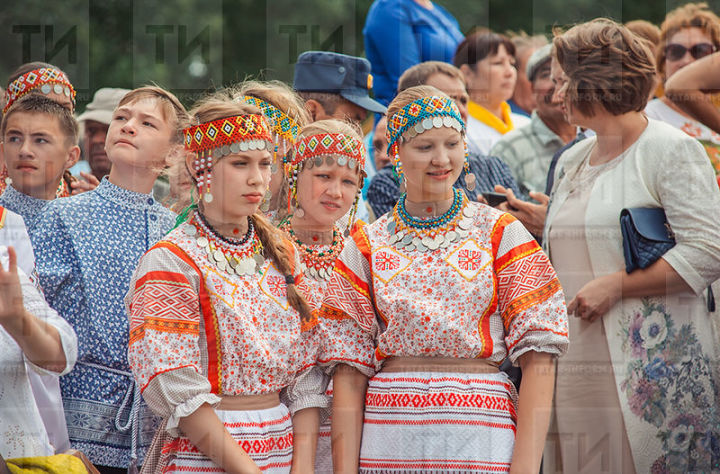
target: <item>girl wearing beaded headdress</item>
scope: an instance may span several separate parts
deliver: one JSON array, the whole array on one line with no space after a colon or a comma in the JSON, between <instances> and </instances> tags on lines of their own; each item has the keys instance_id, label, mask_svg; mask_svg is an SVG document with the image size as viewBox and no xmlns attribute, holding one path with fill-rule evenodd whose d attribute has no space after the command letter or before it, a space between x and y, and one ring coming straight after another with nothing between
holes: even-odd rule
<instances>
[{"instance_id":1,"label":"girl wearing beaded headdress","mask_svg":"<svg viewBox=\"0 0 720 474\"><path fill-rule=\"evenodd\" d=\"M309 123L310 119L301 99L289 86L279 81L246 81L232 89L234 99L260 108L270 124L273 141L273 157L272 174L269 189L261 204L260 210L270 219L275 222L279 221L278 211L283 205L284 198L283 185L286 175L287 157L295 142L300 128Z\"/></svg>"},{"instance_id":2,"label":"girl wearing beaded headdress","mask_svg":"<svg viewBox=\"0 0 720 474\"><path fill-rule=\"evenodd\" d=\"M336 120L321 120L302 128L292 154L289 169L290 216L279 226L294 242L300 254L301 266L305 276L305 296L314 310L319 309L337 258L343 248L345 237L338 224L347 213L354 217L364 177L364 166L367 154L360 133L349 123ZM309 433L301 440L296 438L296 442L307 441L311 448L308 452L316 453L315 460L316 472L332 472L332 464L330 444L330 423L328 419L319 427L319 432ZM332 393L332 387L328 387L328 395ZM313 449L317 441L317 450Z\"/></svg>"},{"instance_id":3,"label":"girl wearing beaded headdress","mask_svg":"<svg viewBox=\"0 0 720 474\"><path fill-rule=\"evenodd\" d=\"M186 147L191 153L187 163L200 197L197 208L189 212L186 219L143 257L136 271L128 298L131 327L129 360L148 405L166 420L154 452L143 467L148 472L217 472L218 468L228 472L289 473L293 456L293 423L287 407L279 402L279 391L292 383L301 371L314 365L315 355L308 341L312 328L310 308L295 288L302 280L293 246L257 212L270 180L273 148L268 122L255 106L210 98L198 104L193 112L200 124L184 130ZM326 405L322 385L311 393L290 394L290 399L302 408Z\"/></svg>"},{"instance_id":4,"label":"girl wearing beaded headdress","mask_svg":"<svg viewBox=\"0 0 720 474\"><path fill-rule=\"evenodd\" d=\"M388 109L388 152L407 183L407 190L393 210L369 225L356 228L338 258L319 312L322 343L317 360L333 375L333 463L344 472L510 472L537 472L548 422L553 383L553 357L562 354L567 348L567 317L560 286L551 265L531 235L510 215L480 203L470 201L452 185L463 169L465 128L455 103L435 88L421 85L399 93ZM519 406L514 386L498 366L506 357L523 367L524 376Z\"/></svg>"}]
</instances>

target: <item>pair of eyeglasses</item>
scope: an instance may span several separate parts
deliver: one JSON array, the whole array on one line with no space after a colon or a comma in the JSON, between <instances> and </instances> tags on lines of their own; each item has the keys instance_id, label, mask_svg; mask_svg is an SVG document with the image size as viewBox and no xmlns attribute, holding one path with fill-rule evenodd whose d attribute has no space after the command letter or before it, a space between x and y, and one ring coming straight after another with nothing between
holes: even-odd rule
<instances>
[{"instance_id":1,"label":"pair of eyeglasses","mask_svg":"<svg viewBox=\"0 0 720 474\"><path fill-rule=\"evenodd\" d=\"M689 50L692 57L696 60L714 53L716 49L714 45L710 43L700 43L692 46L693 47L688 48L680 44L668 44L665 48L666 58L673 61L677 61L683 58Z\"/></svg>"}]
</instances>

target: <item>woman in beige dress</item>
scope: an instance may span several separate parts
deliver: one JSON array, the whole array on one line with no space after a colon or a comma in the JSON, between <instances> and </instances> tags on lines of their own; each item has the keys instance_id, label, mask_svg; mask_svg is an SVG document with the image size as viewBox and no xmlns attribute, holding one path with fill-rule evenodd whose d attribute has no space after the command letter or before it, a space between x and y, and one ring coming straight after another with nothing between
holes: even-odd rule
<instances>
[{"instance_id":1,"label":"woman in beige dress","mask_svg":"<svg viewBox=\"0 0 720 474\"><path fill-rule=\"evenodd\" d=\"M653 84L654 64L651 52L626 29L610 20L600 19L576 26L554 40L555 57L568 79L560 88L570 123L596 131L596 136L579 142L560 157L545 228L545 244L565 292L570 316L570 348L565 358L559 359L555 403L557 431L550 439L546 453L546 472L682 472L715 470L720 462L717 359L704 289L720 275L720 218L720 194L710 164L700 143L669 125L647 118L642 112ZM626 273L619 219L622 208L663 208L677 244L646 269Z\"/></svg>"}]
</instances>

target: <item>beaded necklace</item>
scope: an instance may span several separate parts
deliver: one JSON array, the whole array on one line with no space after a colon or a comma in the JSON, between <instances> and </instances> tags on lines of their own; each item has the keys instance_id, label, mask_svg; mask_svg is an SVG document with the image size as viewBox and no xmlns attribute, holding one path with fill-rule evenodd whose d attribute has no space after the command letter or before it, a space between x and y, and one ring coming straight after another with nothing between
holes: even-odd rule
<instances>
[{"instance_id":1,"label":"beaded necklace","mask_svg":"<svg viewBox=\"0 0 720 474\"><path fill-rule=\"evenodd\" d=\"M303 243L296 235L288 218L280 227L293 241L300 251L301 268L305 275L316 280L328 280L332 274L335 262L343 248L344 244L344 239L337 226L333 226L333 234L332 243L328 246L322 246L308 245Z\"/></svg>"},{"instance_id":2,"label":"beaded necklace","mask_svg":"<svg viewBox=\"0 0 720 474\"><path fill-rule=\"evenodd\" d=\"M252 219L248 218L248 231L242 239L232 239L222 236L209 224L201 213L196 212L190 220L182 225L183 232L190 237L194 237L198 246L206 252L209 262L222 271L232 275L250 275L260 271L264 262L262 242L255 231Z\"/></svg>"},{"instance_id":3,"label":"beaded necklace","mask_svg":"<svg viewBox=\"0 0 720 474\"><path fill-rule=\"evenodd\" d=\"M391 234L389 243L399 249L410 251L417 250L422 252L429 251L434 251L440 248L448 248L451 244L467 237L471 228L474 224L474 210L466 205L468 201L464 193L457 189L453 189L454 194L453 201L448 211L438 217L427 219L421 219L411 216L406 209L406 195L402 196L393 210L392 218L387 225L387 231Z\"/></svg>"}]
</instances>

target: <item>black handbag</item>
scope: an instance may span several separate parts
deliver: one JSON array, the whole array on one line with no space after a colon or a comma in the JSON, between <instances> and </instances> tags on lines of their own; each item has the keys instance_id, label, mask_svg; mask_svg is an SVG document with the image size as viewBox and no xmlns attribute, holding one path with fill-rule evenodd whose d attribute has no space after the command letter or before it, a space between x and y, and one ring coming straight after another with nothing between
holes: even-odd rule
<instances>
[{"instance_id":1,"label":"black handbag","mask_svg":"<svg viewBox=\"0 0 720 474\"><path fill-rule=\"evenodd\" d=\"M620 218L620 226L623 239L623 251L626 268L626 272L630 273L638 268L642 269L646 268L656 261L675 245L675 238L668 224L664 210L660 208L626 208L621 211Z\"/></svg>"},{"instance_id":2,"label":"black handbag","mask_svg":"<svg viewBox=\"0 0 720 474\"><path fill-rule=\"evenodd\" d=\"M666 252L675 246L675 237L668 223L664 210L660 208L626 208L621 211L620 218L620 226L623 239L623 249L626 271L630 273L638 268L642 269L646 268L663 256ZM715 302L712 288L708 286L707 305L708 311L715 312Z\"/></svg>"}]
</instances>

